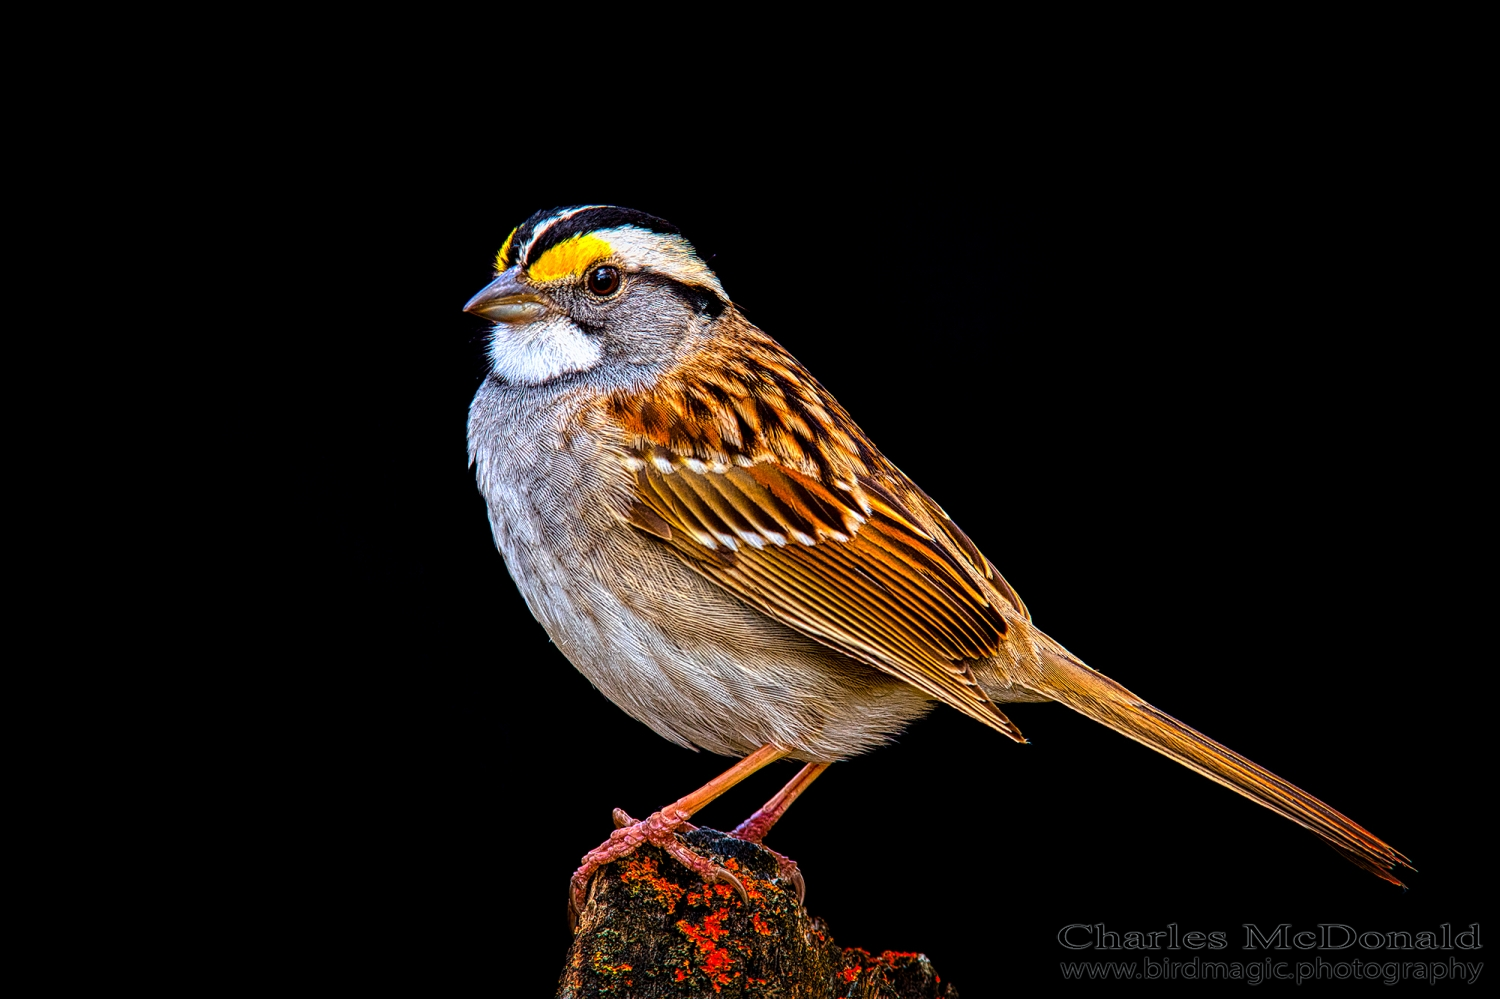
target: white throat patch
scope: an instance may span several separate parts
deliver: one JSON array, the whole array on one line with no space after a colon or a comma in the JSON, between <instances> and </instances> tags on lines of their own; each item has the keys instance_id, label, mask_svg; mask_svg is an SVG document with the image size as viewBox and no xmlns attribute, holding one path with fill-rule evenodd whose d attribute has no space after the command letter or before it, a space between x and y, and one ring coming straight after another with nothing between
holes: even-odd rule
<instances>
[{"instance_id":1,"label":"white throat patch","mask_svg":"<svg viewBox=\"0 0 1500 999\"><path fill-rule=\"evenodd\" d=\"M555 316L523 325L497 324L489 337L488 352L493 372L510 383L532 385L540 384L564 374L589 370L602 360L602 351L597 342L564 316Z\"/></svg>"}]
</instances>

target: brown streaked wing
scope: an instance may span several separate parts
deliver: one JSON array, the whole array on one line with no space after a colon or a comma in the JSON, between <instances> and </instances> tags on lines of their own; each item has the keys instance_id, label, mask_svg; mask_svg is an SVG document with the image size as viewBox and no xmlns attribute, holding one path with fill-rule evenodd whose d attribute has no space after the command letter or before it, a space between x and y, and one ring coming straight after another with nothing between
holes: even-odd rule
<instances>
[{"instance_id":1,"label":"brown streaked wing","mask_svg":"<svg viewBox=\"0 0 1500 999\"><path fill-rule=\"evenodd\" d=\"M975 572L985 577L1011 604L1025 620L1030 620L1029 612L1020 597L995 567L949 516L943 508L919 487L911 482L911 487L928 510L935 523L964 555Z\"/></svg>"},{"instance_id":2,"label":"brown streaked wing","mask_svg":"<svg viewBox=\"0 0 1500 999\"><path fill-rule=\"evenodd\" d=\"M626 519L672 546L696 570L763 613L843 653L897 677L1019 741L1024 741L1014 724L981 692L966 662L999 654L1007 626L999 611L986 600L974 575L984 576L983 557L967 568L921 526L922 521L887 488L861 479L869 509L867 513L852 493L830 487L807 475L770 462L699 471L677 459L667 473L656 462L669 463L659 450L636 471L639 504ZM973 547L953 540L965 553Z\"/></svg>"}]
</instances>

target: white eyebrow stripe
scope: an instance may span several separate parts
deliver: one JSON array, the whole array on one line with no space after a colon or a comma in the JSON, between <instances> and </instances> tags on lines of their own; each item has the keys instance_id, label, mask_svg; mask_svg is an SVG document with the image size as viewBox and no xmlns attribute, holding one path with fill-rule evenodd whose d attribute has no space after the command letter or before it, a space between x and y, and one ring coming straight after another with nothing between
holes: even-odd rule
<instances>
[{"instance_id":1,"label":"white eyebrow stripe","mask_svg":"<svg viewBox=\"0 0 1500 999\"><path fill-rule=\"evenodd\" d=\"M662 234L631 224L596 230L594 234L609 244L617 257L625 264L651 270L689 284L706 286L727 301L728 297L715 274L700 259L686 238L679 235Z\"/></svg>"}]
</instances>

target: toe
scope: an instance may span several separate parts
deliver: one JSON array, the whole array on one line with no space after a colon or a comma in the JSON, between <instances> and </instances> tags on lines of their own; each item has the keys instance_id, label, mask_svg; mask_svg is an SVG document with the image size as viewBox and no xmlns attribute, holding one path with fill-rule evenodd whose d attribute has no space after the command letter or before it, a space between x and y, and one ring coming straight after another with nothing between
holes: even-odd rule
<instances>
[{"instance_id":1,"label":"toe","mask_svg":"<svg viewBox=\"0 0 1500 999\"><path fill-rule=\"evenodd\" d=\"M749 905L749 896L741 880L732 872L716 865L712 878L714 882L727 884L735 889L744 905Z\"/></svg>"},{"instance_id":2,"label":"toe","mask_svg":"<svg viewBox=\"0 0 1500 999\"><path fill-rule=\"evenodd\" d=\"M805 880L798 866L792 863L790 870L783 870L780 874L782 879L789 882L796 890L799 904L805 902L806 887Z\"/></svg>"}]
</instances>

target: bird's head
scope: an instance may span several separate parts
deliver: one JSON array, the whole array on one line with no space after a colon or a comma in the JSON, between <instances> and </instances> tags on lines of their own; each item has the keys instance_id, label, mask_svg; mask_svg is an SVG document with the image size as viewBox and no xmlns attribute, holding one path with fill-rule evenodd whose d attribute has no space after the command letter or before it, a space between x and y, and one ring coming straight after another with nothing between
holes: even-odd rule
<instances>
[{"instance_id":1,"label":"bird's head","mask_svg":"<svg viewBox=\"0 0 1500 999\"><path fill-rule=\"evenodd\" d=\"M673 224L644 213L619 207L587 205L537 212L510 233L495 256L496 278L465 305L464 310L495 323L488 346L492 372L510 383L536 385L578 373L598 371L616 380L644 379L682 356L730 305L719 281Z\"/></svg>"}]
</instances>

